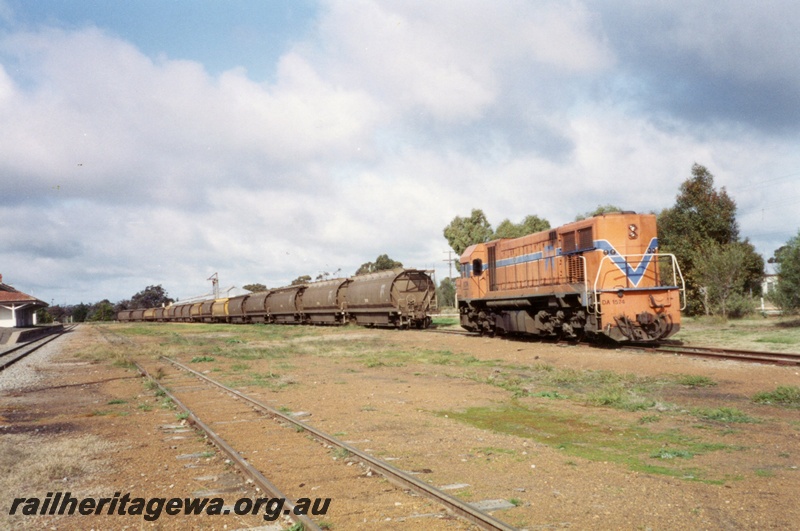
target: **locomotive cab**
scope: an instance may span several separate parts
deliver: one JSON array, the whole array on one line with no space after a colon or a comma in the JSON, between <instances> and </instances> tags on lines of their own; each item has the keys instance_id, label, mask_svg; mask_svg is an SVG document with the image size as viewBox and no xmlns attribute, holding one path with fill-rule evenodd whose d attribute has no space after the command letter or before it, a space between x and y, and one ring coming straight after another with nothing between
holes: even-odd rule
<instances>
[{"instance_id":1,"label":"locomotive cab","mask_svg":"<svg viewBox=\"0 0 800 531\"><path fill-rule=\"evenodd\" d=\"M476 244L467 248L460 259L460 270L461 274L456 283L457 293L459 300L464 300L485 297L488 291L488 264L486 264L487 254L486 244Z\"/></svg>"}]
</instances>

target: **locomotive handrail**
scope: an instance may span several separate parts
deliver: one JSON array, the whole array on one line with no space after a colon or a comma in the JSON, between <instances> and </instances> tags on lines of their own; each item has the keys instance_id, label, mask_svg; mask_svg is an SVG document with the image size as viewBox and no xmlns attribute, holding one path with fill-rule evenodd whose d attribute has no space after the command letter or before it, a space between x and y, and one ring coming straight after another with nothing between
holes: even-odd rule
<instances>
[{"instance_id":1,"label":"locomotive handrail","mask_svg":"<svg viewBox=\"0 0 800 531\"><path fill-rule=\"evenodd\" d=\"M584 291L586 299L585 298L584 304L588 304L589 289L588 278L588 271L586 258L582 254L578 256L582 262L583 271L584 287Z\"/></svg>"},{"instance_id":2,"label":"locomotive handrail","mask_svg":"<svg viewBox=\"0 0 800 531\"><path fill-rule=\"evenodd\" d=\"M654 290L663 289L671 287L678 287L679 295L679 303L682 296L681 312L686 309L686 298L685 281L679 266L677 259L674 254L668 253L663 254L649 253L647 254L630 254L626 255L618 254L605 254L598 265L597 272L593 286L593 291L592 296L595 316L600 316L602 312L600 301L601 294L615 291L634 290ZM640 265L645 256L650 256L656 261L663 258L669 258L671 262L673 281L671 286L657 286L642 288L632 288L628 286L622 288L608 289L598 289L598 285L603 269L603 265L606 260L612 261L616 257L622 258L625 262L626 269L624 273L626 281L630 283L629 272L631 268L629 264L629 259L638 257ZM650 267L649 264L645 267L645 271ZM680 278L680 285L678 285L678 278Z\"/></svg>"}]
</instances>

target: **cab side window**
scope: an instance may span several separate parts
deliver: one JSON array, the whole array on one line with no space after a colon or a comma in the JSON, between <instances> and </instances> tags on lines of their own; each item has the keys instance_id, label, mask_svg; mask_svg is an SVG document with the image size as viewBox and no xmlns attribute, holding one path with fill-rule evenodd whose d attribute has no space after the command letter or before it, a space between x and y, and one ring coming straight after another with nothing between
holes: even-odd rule
<instances>
[{"instance_id":1,"label":"cab side window","mask_svg":"<svg viewBox=\"0 0 800 531\"><path fill-rule=\"evenodd\" d=\"M479 259L474 259L472 262L472 271L473 275L480 275L482 272L482 260L478 258Z\"/></svg>"}]
</instances>

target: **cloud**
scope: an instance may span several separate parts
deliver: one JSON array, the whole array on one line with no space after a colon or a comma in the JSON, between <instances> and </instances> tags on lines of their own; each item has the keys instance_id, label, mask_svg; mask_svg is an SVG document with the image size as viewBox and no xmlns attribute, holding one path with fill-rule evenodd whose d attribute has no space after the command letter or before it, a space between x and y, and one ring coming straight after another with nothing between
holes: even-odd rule
<instances>
[{"instance_id":1,"label":"cloud","mask_svg":"<svg viewBox=\"0 0 800 531\"><path fill-rule=\"evenodd\" d=\"M208 291L207 277L218 271L224 285L261 282L274 287L301 275L336 271L351 275L359 265L385 253L409 266L446 268L443 229L453 217L482 207L492 223L538 214L557 226L603 203L646 212L669 207L694 161L708 166L741 204L743 234L769 231L778 212L759 215L758 205L792 197L786 188L759 187L736 197L736 189L763 176L789 175L800 167L795 134L773 134L790 125L796 79L785 46L763 29L787 11L716 10L706 28L700 8L679 4L548 2L361 2L326 1L305 39L286 46L269 81L256 81L238 64L212 73L200 62L149 54L106 29L90 26L66 30L45 26L0 34L0 257L5 277L45 292L33 294L72 302L127 298L147 285L162 284L172 296L184 298ZM740 103L749 90L750 99L782 107L783 119ZM796 214L788 213L781 222L785 227L800 224ZM783 75L788 80L781 98L769 89L779 85ZM778 46L776 56L760 63L770 46ZM775 240L764 237L759 249L766 253ZM757 21L753 28L740 30L750 17Z\"/></svg>"},{"instance_id":2,"label":"cloud","mask_svg":"<svg viewBox=\"0 0 800 531\"><path fill-rule=\"evenodd\" d=\"M623 0L614 2L593 2L602 18L610 42L619 55L620 69L626 79L635 81L621 96L635 98L644 107L655 112L668 112L681 119L701 124L716 121L744 123L774 134L785 132L796 134L800 126L800 68L796 58L800 37L793 26L800 13L800 5L788 0L765 3L702 3L682 1L664 2L634 2Z\"/></svg>"}]
</instances>

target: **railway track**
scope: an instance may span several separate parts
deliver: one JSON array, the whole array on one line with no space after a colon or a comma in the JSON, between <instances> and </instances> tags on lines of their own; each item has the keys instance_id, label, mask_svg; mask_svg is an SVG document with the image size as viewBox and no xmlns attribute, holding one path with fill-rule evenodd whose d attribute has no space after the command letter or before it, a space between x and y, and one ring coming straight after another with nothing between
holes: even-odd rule
<instances>
[{"instance_id":1,"label":"railway track","mask_svg":"<svg viewBox=\"0 0 800 531\"><path fill-rule=\"evenodd\" d=\"M74 329L78 325L71 325L56 333L51 334L29 342L23 343L0 352L0 371L4 370L49 343L57 339L62 335Z\"/></svg>"},{"instance_id":2,"label":"railway track","mask_svg":"<svg viewBox=\"0 0 800 531\"><path fill-rule=\"evenodd\" d=\"M800 365L800 354L767 352L723 348L717 347L700 347L681 345L665 345L659 346L637 345L627 345L627 347L652 352L711 358L780 365Z\"/></svg>"},{"instance_id":3,"label":"railway track","mask_svg":"<svg viewBox=\"0 0 800 531\"><path fill-rule=\"evenodd\" d=\"M756 351L718 347L687 346L678 341L673 340L657 344L638 344L634 343L622 344L615 348L642 350L649 352L732 360L758 363L795 366L800 365L800 353L783 353ZM475 333L453 329L431 329L427 332L434 333L472 337L484 337ZM544 341L538 338L508 337L507 339L523 341ZM581 344L600 348L609 348L608 344L598 344L590 342L581 342Z\"/></svg>"},{"instance_id":4,"label":"railway track","mask_svg":"<svg viewBox=\"0 0 800 531\"><path fill-rule=\"evenodd\" d=\"M156 382L178 407L185 411L189 420L202 430L263 491L287 500L285 514L308 529L319 529L319 524L309 519L294 519L293 506L302 490L296 486L316 485L315 495L331 497L331 511L324 519L341 529L368 524L383 527L412 519L425 521L427 528L465 529L512 530L511 526L357 448L303 422L298 414L287 414L217 381L177 361L162 357L148 368L138 363L140 372L148 376L155 373L161 376ZM270 470L270 481L259 470ZM275 429L276 421L290 429ZM384 478L395 487L384 484L378 476ZM224 394L228 399L219 399Z\"/></svg>"}]
</instances>

